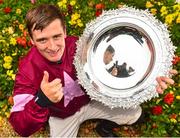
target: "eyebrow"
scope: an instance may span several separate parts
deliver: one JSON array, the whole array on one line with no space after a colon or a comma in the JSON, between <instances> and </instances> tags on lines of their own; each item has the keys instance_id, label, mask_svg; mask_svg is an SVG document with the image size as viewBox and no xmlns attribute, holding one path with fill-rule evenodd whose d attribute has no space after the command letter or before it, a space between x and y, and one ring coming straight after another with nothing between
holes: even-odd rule
<instances>
[{"instance_id":1,"label":"eyebrow","mask_svg":"<svg viewBox=\"0 0 180 138\"><path fill-rule=\"evenodd\" d=\"M47 38L45 37L40 38L36 39L37 42L44 41L42 40L47 40Z\"/></svg>"},{"instance_id":2,"label":"eyebrow","mask_svg":"<svg viewBox=\"0 0 180 138\"><path fill-rule=\"evenodd\" d=\"M61 32L60 34L57 34L52 37L62 36Z\"/></svg>"},{"instance_id":3,"label":"eyebrow","mask_svg":"<svg viewBox=\"0 0 180 138\"><path fill-rule=\"evenodd\" d=\"M38 42L49 39L47 37L43 37L41 38L37 38L36 41ZM58 36L62 36L61 32L60 34L56 34L52 36L53 38Z\"/></svg>"}]
</instances>

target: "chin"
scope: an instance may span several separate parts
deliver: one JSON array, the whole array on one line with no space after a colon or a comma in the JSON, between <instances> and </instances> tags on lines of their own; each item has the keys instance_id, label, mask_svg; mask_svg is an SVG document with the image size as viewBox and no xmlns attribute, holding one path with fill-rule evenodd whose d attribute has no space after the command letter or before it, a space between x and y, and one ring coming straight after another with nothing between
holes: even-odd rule
<instances>
[{"instance_id":1,"label":"chin","mask_svg":"<svg viewBox=\"0 0 180 138\"><path fill-rule=\"evenodd\" d=\"M52 62L57 62L61 59L57 58L59 59L54 59L48 60Z\"/></svg>"}]
</instances>

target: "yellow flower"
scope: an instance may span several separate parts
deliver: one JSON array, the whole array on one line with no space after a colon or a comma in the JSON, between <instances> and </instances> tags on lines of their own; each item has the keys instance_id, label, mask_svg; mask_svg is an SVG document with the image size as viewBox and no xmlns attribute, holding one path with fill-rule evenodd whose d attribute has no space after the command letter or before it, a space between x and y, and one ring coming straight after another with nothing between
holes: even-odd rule
<instances>
[{"instance_id":1,"label":"yellow flower","mask_svg":"<svg viewBox=\"0 0 180 138\"><path fill-rule=\"evenodd\" d=\"M67 0L65 0L61 1L65 4L67 3Z\"/></svg>"},{"instance_id":2,"label":"yellow flower","mask_svg":"<svg viewBox=\"0 0 180 138\"><path fill-rule=\"evenodd\" d=\"M153 15L157 14L157 9L153 8L150 9L150 10Z\"/></svg>"},{"instance_id":3,"label":"yellow flower","mask_svg":"<svg viewBox=\"0 0 180 138\"><path fill-rule=\"evenodd\" d=\"M76 21L72 20L70 21L69 22L70 25L75 25L76 23Z\"/></svg>"},{"instance_id":4,"label":"yellow flower","mask_svg":"<svg viewBox=\"0 0 180 138\"><path fill-rule=\"evenodd\" d=\"M167 7L166 6L162 6L160 10L161 14L161 16L167 15L168 14Z\"/></svg>"},{"instance_id":5,"label":"yellow flower","mask_svg":"<svg viewBox=\"0 0 180 138\"><path fill-rule=\"evenodd\" d=\"M71 0L70 3L71 6L73 6L77 3L76 2L75 0Z\"/></svg>"},{"instance_id":6,"label":"yellow flower","mask_svg":"<svg viewBox=\"0 0 180 138\"><path fill-rule=\"evenodd\" d=\"M5 55L4 60L6 63L11 63L13 59L12 58L11 56L6 56Z\"/></svg>"},{"instance_id":7,"label":"yellow flower","mask_svg":"<svg viewBox=\"0 0 180 138\"><path fill-rule=\"evenodd\" d=\"M22 10L21 12L21 9L16 9L16 14L21 14Z\"/></svg>"},{"instance_id":8,"label":"yellow flower","mask_svg":"<svg viewBox=\"0 0 180 138\"><path fill-rule=\"evenodd\" d=\"M180 100L180 95L176 96L176 99L179 100Z\"/></svg>"},{"instance_id":9,"label":"yellow flower","mask_svg":"<svg viewBox=\"0 0 180 138\"><path fill-rule=\"evenodd\" d=\"M150 1L147 1L146 4L146 8L150 8L154 6Z\"/></svg>"},{"instance_id":10,"label":"yellow flower","mask_svg":"<svg viewBox=\"0 0 180 138\"><path fill-rule=\"evenodd\" d=\"M83 25L82 21L79 19L77 21L77 25L80 27L84 26Z\"/></svg>"},{"instance_id":11,"label":"yellow flower","mask_svg":"<svg viewBox=\"0 0 180 138\"><path fill-rule=\"evenodd\" d=\"M9 76L12 76L13 72L13 70L7 70L6 74Z\"/></svg>"},{"instance_id":12,"label":"yellow flower","mask_svg":"<svg viewBox=\"0 0 180 138\"><path fill-rule=\"evenodd\" d=\"M177 4L173 6L173 9L178 12L180 11L180 4Z\"/></svg>"},{"instance_id":13,"label":"yellow flower","mask_svg":"<svg viewBox=\"0 0 180 138\"><path fill-rule=\"evenodd\" d=\"M24 26L25 25L21 24L20 23L19 28L22 32L24 30Z\"/></svg>"},{"instance_id":14,"label":"yellow flower","mask_svg":"<svg viewBox=\"0 0 180 138\"><path fill-rule=\"evenodd\" d=\"M166 12L164 11L168 11L167 10L166 6L162 6L160 10L161 13Z\"/></svg>"},{"instance_id":15,"label":"yellow flower","mask_svg":"<svg viewBox=\"0 0 180 138\"><path fill-rule=\"evenodd\" d=\"M14 32L14 31L13 27L9 27L8 26L7 31L9 34L13 34Z\"/></svg>"},{"instance_id":16,"label":"yellow flower","mask_svg":"<svg viewBox=\"0 0 180 138\"><path fill-rule=\"evenodd\" d=\"M9 63L4 63L3 66L5 69L11 69L12 65Z\"/></svg>"},{"instance_id":17,"label":"yellow flower","mask_svg":"<svg viewBox=\"0 0 180 138\"><path fill-rule=\"evenodd\" d=\"M12 78L12 80L15 80L15 73L14 75L13 70L7 70L6 74Z\"/></svg>"},{"instance_id":18,"label":"yellow flower","mask_svg":"<svg viewBox=\"0 0 180 138\"><path fill-rule=\"evenodd\" d=\"M179 14L176 20L177 25L179 22L180 24L180 14Z\"/></svg>"},{"instance_id":19,"label":"yellow flower","mask_svg":"<svg viewBox=\"0 0 180 138\"><path fill-rule=\"evenodd\" d=\"M173 20L173 15L172 14L168 14L165 18L165 23L169 25L171 25Z\"/></svg>"},{"instance_id":20,"label":"yellow flower","mask_svg":"<svg viewBox=\"0 0 180 138\"><path fill-rule=\"evenodd\" d=\"M6 117L9 118L10 117L10 113L9 112L5 112Z\"/></svg>"},{"instance_id":21,"label":"yellow flower","mask_svg":"<svg viewBox=\"0 0 180 138\"><path fill-rule=\"evenodd\" d=\"M76 20L80 18L80 14L76 13L75 13L71 15L71 20Z\"/></svg>"},{"instance_id":22,"label":"yellow flower","mask_svg":"<svg viewBox=\"0 0 180 138\"><path fill-rule=\"evenodd\" d=\"M12 37L10 39L10 44L14 45L14 47L17 43L16 44L16 39Z\"/></svg>"},{"instance_id":23,"label":"yellow flower","mask_svg":"<svg viewBox=\"0 0 180 138\"><path fill-rule=\"evenodd\" d=\"M13 81L14 79L15 81L15 76L17 75L13 74L11 76Z\"/></svg>"},{"instance_id":24,"label":"yellow flower","mask_svg":"<svg viewBox=\"0 0 180 138\"><path fill-rule=\"evenodd\" d=\"M57 3L59 7L66 9L67 5L66 7L67 0L62 0L64 1L61 1Z\"/></svg>"},{"instance_id":25,"label":"yellow flower","mask_svg":"<svg viewBox=\"0 0 180 138\"><path fill-rule=\"evenodd\" d=\"M63 6L63 2L62 1L57 3L59 7L62 7Z\"/></svg>"},{"instance_id":26,"label":"yellow flower","mask_svg":"<svg viewBox=\"0 0 180 138\"><path fill-rule=\"evenodd\" d=\"M177 123L177 120L173 118L172 118L169 120L173 123Z\"/></svg>"}]
</instances>

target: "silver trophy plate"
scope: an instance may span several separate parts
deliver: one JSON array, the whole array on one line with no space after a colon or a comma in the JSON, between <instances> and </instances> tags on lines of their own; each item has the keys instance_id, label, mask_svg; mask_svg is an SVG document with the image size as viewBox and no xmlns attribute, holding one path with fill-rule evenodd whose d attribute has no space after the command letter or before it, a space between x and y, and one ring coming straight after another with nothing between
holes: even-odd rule
<instances>
[{"instance_id":1,"label":"silver trophy plate","mask_svg":"<svg viewBox=\"0 0 180 138\"><path fill-rule=\"evenodd\" d=\"M171 62L174 55L175 48L172 43L169 37L169 33L166 26L160 22L147 11L140 10L129 7L124 7L122 8L108 11L104 11L102 15L89 23L86 27L81 37L77 42L77 49L74 62L77 72L79 82L86 90L91 99L99 101L111 108L117 107L130 108L134 108L138 105L154 97L158 96L156 89L157 84L156 79L157 76L169 76L169 71L172 66Z\"/></svg>"}]
</instances>

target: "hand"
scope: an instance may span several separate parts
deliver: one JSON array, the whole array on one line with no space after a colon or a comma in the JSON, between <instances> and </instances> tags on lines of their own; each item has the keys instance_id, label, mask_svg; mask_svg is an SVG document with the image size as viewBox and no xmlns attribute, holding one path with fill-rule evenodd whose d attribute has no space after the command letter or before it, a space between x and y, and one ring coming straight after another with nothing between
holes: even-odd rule
<instances>
[{"instance_id":1,"label":"hand","mask_svg":"<svg viewBox=\"0 0 180 138\"><path fill-rule=\"evenodd\" d=\"M54 79L53 81L49 82L49 73L46 71L44 71L44 75L42 80L41 83L40 87L43 92L48 98L51 102L56 103L60 101L62 99L63 95L63 91L62 84L60 79Z\"/></svg>"},{"instance_id":2,"label":"hand","mask_svg":"<svg viewBox=\"0 0 180 138\"><path fill-rule=\"evenodd\" d=\"M168 84L172 84L170 85L174 84L174 80L170 78L161 76L159 77L156 78L156 79L158 83L157 88L156 86L156 91L161 94L165 91L164 90L168 88ZM170 74L174 75L178 73L176 70L170 70Z\"/></svg>"},{"instance_id":3,"label":"hand","mask_svg":"<svg viewBox=\"0 0 180 138\"><path fill-rule=\"evenodd\" d=\"M114 67L111 72L111 75L116 76L117 76L118 71L116 67Z\"/></svg>"}]
</instances>

